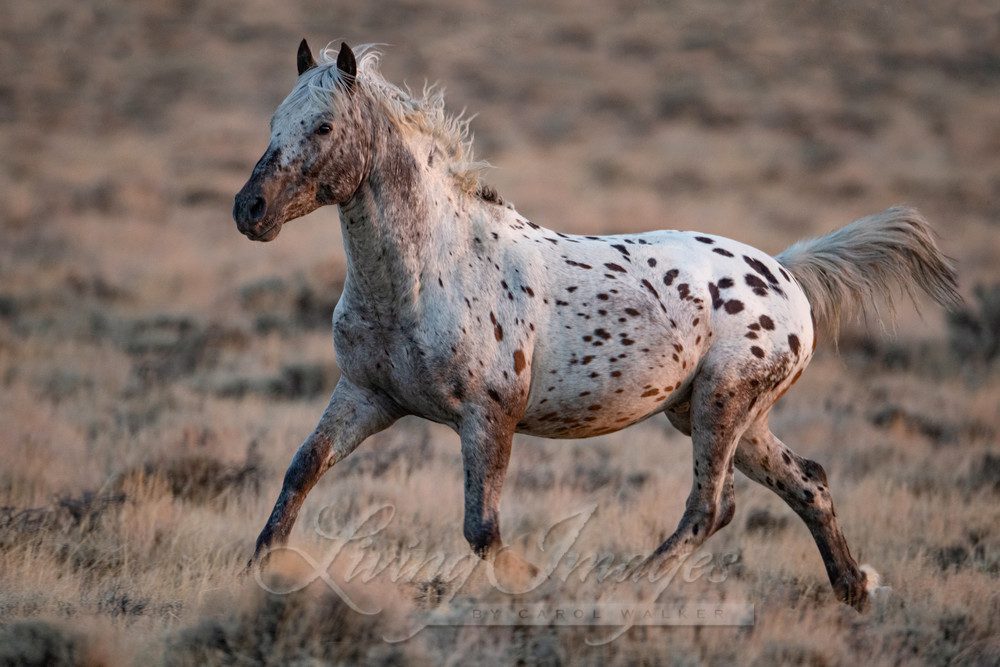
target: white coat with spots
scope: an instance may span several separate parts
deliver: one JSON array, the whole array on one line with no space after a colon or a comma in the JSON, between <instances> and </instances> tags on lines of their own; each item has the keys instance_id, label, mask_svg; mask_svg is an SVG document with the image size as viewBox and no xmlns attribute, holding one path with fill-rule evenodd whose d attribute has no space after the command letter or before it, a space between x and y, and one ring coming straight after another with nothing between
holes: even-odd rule
<instances>
[{"instance_id":1,"label":"white coat with spots","mask_svg":"<svg viewBox=\"0 0 1000 667\"><path fill-rule=\"evenodd\" d=\"M579 438L616 431L661 412L693 440L694 480L679 527L647 560L647 569L684 558L733 517L733 468L777 492L809 525L839 599L863 610L873 580L854 562L837 522L825 473L818 464L793 454L768 428L768 411L810 362L818 329L832 329L849 308L888 294L892 282L919 286L944 305L956 302L955 272L936 246L928 225L913 209L893 208L819 238L797 244L776 257L731 239L694 232L667 231L599 237L564 234L532 224L480 181L466 138L466 123L445 115L441 95L430 89L419 99L385 81L377 71L377 55L369 51L359 61L345 44L335 56L325 49L318 64L303 41L298 54L299 80L273 117L270 145L235 201L234 217L241 232L255 240L273 240L286 222L324 205L338 205L349 270L332 322L341 377L319 424L294 456L273 511L257 542L253 563L286 540L305 496L321 475L366 439L404 415L416 415L451 426L461 437L465 474L465 535L474 550L507 570L527 567L501 548L498 507L514 432L561 438Z\"/></svg>"}]
</instances>

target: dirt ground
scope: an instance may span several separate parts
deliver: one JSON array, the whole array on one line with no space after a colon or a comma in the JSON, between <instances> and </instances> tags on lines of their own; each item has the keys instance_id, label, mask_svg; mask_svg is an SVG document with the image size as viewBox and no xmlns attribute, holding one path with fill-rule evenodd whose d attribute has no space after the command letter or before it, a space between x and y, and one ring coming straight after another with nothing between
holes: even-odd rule
<instances>
[{"instance_id":1,"label":"dirt ground","mask_svg":"<svg viewBox=\"0 0 1000 667\"><path fill-rule=\"evenodd\" d=\"M1000 11L993 0L922 3L803 2L467 1L320 2L58 1L0 6L0 664L507 663L530 664L996 664L1000 659ZM345 274L337 213L326 208L288 226L274 244L253 244L238 234L230 215L232 200L266 143L268 116L293 84L295 47L304 35L317 47L332 39L383 43L386 78L419 87L428 78L446 86L451 109L474 111L477 154L494 164L486 179L531 220L559 230L594 234L676 227L726 235L773 252L901 201L922 209L959 265L967 310L952 316L901 302L896 329L849 325L836 348L828 342L774 414L775 430L792 448L827 468L844 530L859 560L876 566L892 590L862 616L834 601L809 531L773 494L740 478L735 520L705 545L722 575L676 581L659 600L753 603L754 625L636 627L603 644L608 628L533 626L425 628L407 641L389 643L436 608L504 602L479 570L462 585L426 571L350 583L351 595L383 613L361 615L320 581L293 595L265 594L254 580L237 578L278 489L290 455L314 425L337 378L328 322ZM549 528L593 510L571 549L621 560L653 550L677 524L690 482L690 444L660 417L619 433L579 442L517 438L503 503L504 532L528 553ZM366 444L324 478L307 502L292 543L314 557L329 549L333 536L387 505L395 512L359 551L394 558L420 549L463 557L458 437L441 427L408 418ZM567 605L628 600L649 590L569 575L517 599L518 604ZM276 584L310 580L305 560L290 558ZM344 579L351 566L339 560L329 571Z\"/></svg>"}]
</instances>

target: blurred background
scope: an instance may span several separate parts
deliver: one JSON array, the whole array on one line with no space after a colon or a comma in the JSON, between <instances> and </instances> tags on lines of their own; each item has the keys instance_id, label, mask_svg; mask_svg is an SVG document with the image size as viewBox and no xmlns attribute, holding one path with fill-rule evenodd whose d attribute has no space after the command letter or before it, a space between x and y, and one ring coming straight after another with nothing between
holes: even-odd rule
<instances>
[{"instance_id":1,"label":"blurred background","mask_svg":"<svg viewBox=\"0 0 1000 667\"><path fill-rule=\"evenodd\" d=\"M677 662L748 660L813 664L918 658L937 664L1000 655L1000 510L1000 372L1000 9L993 0L864 3L859 1L643 2L638 0L293 2L64 1L0 5L0 461L0 654L43 648L69 660L118 663L149 655L181 663L255 657L437 661L446 655L528 662L659 660ZM793 448L827 467L849 542L886 575L898 596L862 623L834 603L809 533L777 499L741 480L736 520L712 542L742 555L730 595L757 603L758 624L749 630L660 629L631 633L605 648L587 647L577 632L552 629L439 629L401 646L386 647L369 625L306 602L257 597L234 579L269 508L290 455L313 426L337 378L328 323L344 277L343 254L335 209L323 209L288 226L274 244L253 244L237 233L229 214L233 198L267 143L267 119L295 81L295 49L302 36L317 50L331 40L382 44L385 77L417 88L438 80L452 110L473 112L476 154L494 165L485 178L528 219L557 230L593 234L675 227L726 235L775 253L803 236L819 234L899 202L919 207L959 267L968 309L953 315L901 306L897 330L848 326L837 353L829 343L775 413L776 430ZM660 419L621 433L573 444L519 438L503 503L509 535L547 526L584 502L599 503L591 548L640 553L658 545L680 516L689 481L690 445ZM412 530L461 554L461 472L455 435L415 420L405 420L330 473L310 498L297 535L306 544L320 507L333 506L336 522L347 521L372 502L405 500L394 540ZM420 608L435 604L426 587L388 586L384 594Z\"/></svg>"}]
</instances>

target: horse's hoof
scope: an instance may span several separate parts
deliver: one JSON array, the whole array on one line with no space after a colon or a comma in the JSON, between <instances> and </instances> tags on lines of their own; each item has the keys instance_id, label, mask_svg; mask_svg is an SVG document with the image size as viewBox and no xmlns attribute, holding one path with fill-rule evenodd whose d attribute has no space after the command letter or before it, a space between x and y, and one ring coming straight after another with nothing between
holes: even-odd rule
<instances>
[{"instance_id":1,"label":"horse's hoof","mask_svg":"<svg viewBox=\"0 0 1000 667\"><path fill-rule=\"evenodd\" d=\"M868 611L873 600L883 599L889 595L891 588L881 585L881 578L877 571L871 566L866 564L861 566L858 573L860 577L849 576L843 579L834 587L839 599L860 613L864 613Z\"/></svg>"},{"instance_id":2,"label":"horse's hoof","mask_svg":"<svg viewBox=\"0 0 1000 667\"><path fill-rule=\"evenodd\" d=\"M238 571L237 578L241 581L245 581L252 578L257 570L263 566L256 558L251 558L246 562L245 566Z\"/></svg>"},{"instance_id":3,"label":"horse's hoof","mask_svg":"<svg viewBox=\"0 0 1000 667\"><path fill-rule=\"evenodd\" d=\"M881 576L870 564L864 564L859 567L859 569L865 576L865 582L864 587L867 593L868 592L881 587Z\"/></svg>"},{"instance_id":4,"label":"horse's hoof","mask_svg":"<svg viewBox=\"0 0 1000 667\"><path fill-rule=\"evenodd\" d=\"M870 602L884 601L890 598L892 594L892 588L888 586L883 585L881 576L871 565L865 564L858 569L865 575L865 592Z\"/></svg>"},{"instance_id":5,"label":"horse's hoof","mask_svg":"<svg viewBox=\"0 0 1000 667\"><path fill-rule=\"evenodd\" d=\"M256 549L253 555L248 560L245 566L240 572L238 578L245 579L252 576L257 572L263 571L269 562L271 554L260 549Z\"/></svg>"},{"instance_id":6,"label":"horse's hoof","mask_svg":"<svg viewBox=\"0 0 1000 667\"><path fill-rule=\"evenodd\" d=\"M539 571L537 567L524 559L509 548L505 548L497 552L489 565L490 579L492 585L502 592L517 595L527 593L537 587Z\"/></svg>"}]
</instances>

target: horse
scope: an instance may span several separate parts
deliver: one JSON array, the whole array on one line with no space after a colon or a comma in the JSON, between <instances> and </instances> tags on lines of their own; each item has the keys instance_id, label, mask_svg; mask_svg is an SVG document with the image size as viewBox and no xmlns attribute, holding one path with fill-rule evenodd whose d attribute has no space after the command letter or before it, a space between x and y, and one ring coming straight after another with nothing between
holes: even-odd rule
<instances>
[{"instance_id":1,"label":"horse","mask_svg":"<svg viewBox=\"0 0 1000 667\"><path fill-rule=\"evenodd\" d=\"M253 241L273 241L287 222L328 204L338 207L347 261L346 279L331 322L340 379L316 427L294 454L272 511L258 538L248 568L259 567L272 549L285 544L305 497L320 477L368 438L409 414L450 426L460 437L464 476L464 535L472 550L499 571L517 572L531 566L504 547L500 532L499 501L515 432L551 438L584 438L614 432L661 413L693 442L693 482L677 529L646 560L643 571L685 559L734 517L734 468L778 494L809 527L838 600L863 612L878 581L877 572L856 562L838 523L824 467L791 451L769 428L769 414L778 399L797 381L815 352L819 333L835 337L838 321L863 313L878 315L877 298L892 299L894 283L911 293L917 287L945 308L960 303L955 265L939 248L930 225L915 209L899 206L858 220L827 235L798 242L774 257L743 243L713 234L672 230L588 237L554 231L529 221L481 179L483 163L473 159L468 119L446 113L442 90L430 85L420 95L390 83L379 73L379 53L369 47L323 48L317 60L304 39L297 50L297 82L271 118L269 145L233 202L237 230Z\"/></svg>"}]
</instances>

